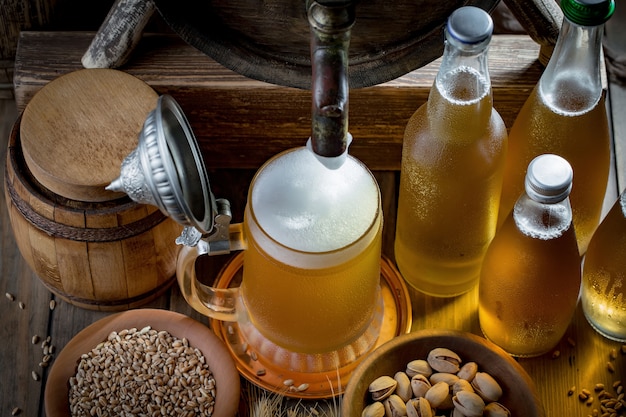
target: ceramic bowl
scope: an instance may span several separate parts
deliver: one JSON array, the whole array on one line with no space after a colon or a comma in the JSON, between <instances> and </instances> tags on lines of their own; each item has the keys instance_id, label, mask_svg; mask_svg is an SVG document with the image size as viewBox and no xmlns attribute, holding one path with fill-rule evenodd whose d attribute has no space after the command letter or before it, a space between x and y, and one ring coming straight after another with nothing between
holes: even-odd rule
<instances>
[{"instance_id":1,"label":"ceramic bowl","mask_svg":"<svg viewBox=\"0 0 626 417\"><path fill-rule=\"evenodd\" d=\"M216 381L215 406L211 417L233 417L237 412L240 400L240 379L233 360L222 341L205 325L182 314L166 310L152 309L135 309L108 316L90 325L77 334L61 351L56 358L48 376L44 396L46 416L51 417L70 417L69 398L69 378L75 375L78 363L82 354L87 353L104 341L111 332L134 328L141 329L148 326L157 331L165 330L178 339L186 338L191 346L198 348L202 353Z\"/></svg>"},{"instance_id":2,"label":"ceramic bowl","mask_svg":"<svg viewBox=\"0 0 626 417\"><path fill-rule=\"evenodd\" d=\"M503 395L498 401L510 410L512 416L543 417L544 412L532 380L522 367L509 355L496 345L483 338L470 333L448 330L420 330L395 338L376 349L356 368L349 381L344 394L342 405L342 417L360 417L365 406L371 402L367 386L379 376L387 375L393 377L396 372L405 370L408 362L417 359L426 359L432 348L443 347L453 350L459 355L463 363L472 361L477 363L479 370L491 374L502 387Z\"/></svg>"}]
</instances>

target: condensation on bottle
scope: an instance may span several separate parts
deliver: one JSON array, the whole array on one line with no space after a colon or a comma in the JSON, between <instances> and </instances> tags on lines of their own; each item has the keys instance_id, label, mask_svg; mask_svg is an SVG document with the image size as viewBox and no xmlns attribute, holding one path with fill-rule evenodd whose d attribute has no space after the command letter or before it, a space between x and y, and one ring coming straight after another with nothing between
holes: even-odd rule
<instances>
[{"instance_id":1,"label":"condensation on bottle","mask_svg":"<svg viewBox=\"0 0 626 417\"><path fill-rule=\"evenodd\" d=\"M601 51L604 24L614 12L615 0L560 0L564 17L557 43L547 66L538 83L523 106L509 132L509 142L498 224L502 223L523 191L524 175L529 162L536 156L545 153L554 153L566 158L572 166L577 179L577 185L570 195L580 254L584 254L590 239L600 220L610 168L610 134L601 75Z\"/></svg>"},{"instance_id":2,"label":"condensation on bottle","mask_svg":"<svg viewBox=\"0 0 626 417\"><path fill-rule=\"evenodd\" d=\"M592 237L583 263L583 281L581 293L581 302L583 311L587 320L596 331L605 337L615 341L626 342L626 191L624 191L611 208Z\"/></svg>"},{"instance_id":3,"label":"condensation on bottle","mask_svg":"<svg viewBox=\"0 0 626 417\"><path fill-rule=\"evenodd\" d=\"M485 251L495 232L506 148L507 132L503 120L494 108L487 62L487 52L493 29L493 23L488 13L478 7L466 6L455 10L447 21L444 53L440 67L428 99L411 117L406 127L403 144L395 243L395 259L402 276L411 287L430 295L445 297L453 296L469 291L478 281L480 267Z\"/></svg>"},{"instance_id":4,"label":"condensation on bottle","mask_svg":"<svg viewBox=\"0 0 626 417\"><path fill-rule=\"evenodd\" d=\"M479 319L481 330L486 337L512 355L522 357L538 356L549 351L557 345L565 333L574 315L581 283L581 268L569 197L572 188L573 172L570 164L559 155L545 154L534 158L529 165L525 181L525 192L521 195L491 243L484 260L479 285Z\"/></svg>"}]
</instances>

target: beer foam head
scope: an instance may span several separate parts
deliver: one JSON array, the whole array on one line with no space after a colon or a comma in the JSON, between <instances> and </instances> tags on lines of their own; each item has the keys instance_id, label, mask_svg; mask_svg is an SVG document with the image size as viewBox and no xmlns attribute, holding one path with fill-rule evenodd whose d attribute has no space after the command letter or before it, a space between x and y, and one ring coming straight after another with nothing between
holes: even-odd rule
<instances>
[{"instance_id":1,"label":"beer foam head","mask_svg":"<svg viewBox=\"0 0 626 417\"><path fill-rule=\"evenodd\" d=\"M379 192L375 180L367 168L350 155L342 166L337 169L329 169L320 162L309 149L302 147L284 153L269 161L258 173L251 191L250 199L256 219L263 230L276 241L290 248L306 252L326 252L342 248L354 242L370 228L376 217L379 207Z\"/></svg>"}]
</instances>

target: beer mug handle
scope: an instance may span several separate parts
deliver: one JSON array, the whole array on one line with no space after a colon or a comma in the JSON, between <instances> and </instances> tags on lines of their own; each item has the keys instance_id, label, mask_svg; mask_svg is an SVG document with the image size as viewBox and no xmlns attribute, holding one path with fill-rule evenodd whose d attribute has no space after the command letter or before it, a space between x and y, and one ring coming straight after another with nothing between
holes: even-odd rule
<instances>
[{"instance_id":1,"label":"beer mug handle","mask_svg":"<svg viewBox=\"0 0 626 417\"><path fill-rule=\"evenodd\" d=\"M246 316L243 305L240 301L239 288L215 288L202 283L197 279L195 263L198 257L208 253L206 246L201 244L194 246L184 246L178 254L176 273L180 290L188 304L201 314L222 321L237 321ZM245 243L240 224L230 226L231 248L244 249Z\"/></svg>"}]
</instances>

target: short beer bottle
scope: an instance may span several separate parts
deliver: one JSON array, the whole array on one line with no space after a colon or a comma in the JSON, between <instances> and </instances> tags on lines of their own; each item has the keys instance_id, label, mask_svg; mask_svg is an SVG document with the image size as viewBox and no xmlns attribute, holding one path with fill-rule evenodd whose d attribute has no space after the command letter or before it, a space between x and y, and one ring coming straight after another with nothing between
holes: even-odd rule
<instances>
[{"instance_id":1,"label":"short beer bottle","mask_svg":"<svg viewBox=\"0 0 626 417\"><path fill-rule=\"evenodd\" d=\"M486 337L514 356L527 357L540 355L549 351L560 341L573 317L576 308L581 282L581 268L570 203L568 196L572 187L573 170L566 160L557 155L547 154L536 157L529 165L525 183L525 190L492 241L485 256L479 284L479 320L481 329Z\"/></svg>"},{"instance_id":2,"label":"short beer bottle","mask_svg":"<svg viewBox=\"0 0 626 417\"><path fill-rule=\"evenodd\" d=\"M395 246L395 258L401 274L411 287L434 296L454 296L468 291L478 282L480 267L485 251L495 232L506 148L507 132L503 120L494 108L487 62L487 52L494 25L488 13L477 7L467 6L455 10L447 21L444 53L440 67L428 99L411 117L406 127L403 145Z\"/></svg>"}]
</instances>

